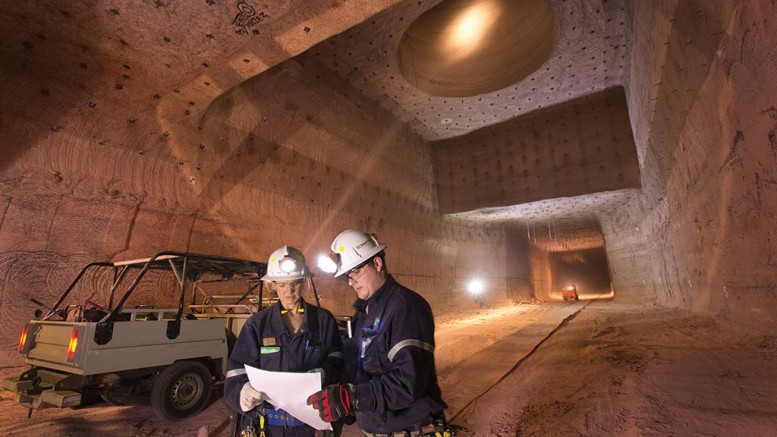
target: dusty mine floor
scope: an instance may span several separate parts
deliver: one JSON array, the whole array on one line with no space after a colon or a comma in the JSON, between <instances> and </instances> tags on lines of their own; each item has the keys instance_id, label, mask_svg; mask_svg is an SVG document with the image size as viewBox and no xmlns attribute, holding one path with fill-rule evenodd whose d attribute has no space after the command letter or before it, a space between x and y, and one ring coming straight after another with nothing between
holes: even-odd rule
<instances>
[{"instance_id":1,"label":"dusty mine floor","mask_svg":"<svg viewBox=\"0 0 777 437\"><path fill-rule=\"evenodd\" d=\"M723 329L708 318L654 306L632 306L610 301L583 302L572 304L519 305L475 310L437 317L437 365L443 392L451 404L448 413L453 423L463 427L461 436L593 435L656 435L773 436L777 425L777 336L752 336ZM110 407L100 403L76 410L40 410L27 420L25 409L13 403L9 392L0 391L0 435L123 436L226 436L227 409L219 398L199 415L174 424L157 419L149 406ZM483 374L462 379L460 369L484 368ZM16 375L21 369L0 369L0 376ZM352 426L344 436L362 435ZM528 345L526 352L518 351L516 345ZM505 357L515 362L504 364Z\"/></svg>"},{"instance_id":2,"label":"dusty mine floor","mask_svg":"<svg viewBox=\"0 0 777 437\"><path fill-rule=\"evenodd\" d=\"M755 337L722 329L709 318L657 307L630 307L611 302L594 302L583 309L549 338L517 368L455 418L454 422L469 428L467 435L488 436L568 436L774 436L777 430L777 336Z\"/></svg>"}]
</instances>

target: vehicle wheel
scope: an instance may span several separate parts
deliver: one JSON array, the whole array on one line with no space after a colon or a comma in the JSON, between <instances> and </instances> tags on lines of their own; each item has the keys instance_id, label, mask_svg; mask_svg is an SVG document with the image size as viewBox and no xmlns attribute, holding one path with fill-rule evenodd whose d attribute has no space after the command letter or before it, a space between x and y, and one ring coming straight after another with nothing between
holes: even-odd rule
<instances>
[{"instance_id":1,"label":"vehicle wheel","mask_svg":"<svg viewBox=\"0 0 777 437\"><path fill-rule=\"evenodd\" d=\"M163 418L170 420L178 420L195 414L201 411L210 399L212 388L211 374L207 367L198 361L181 361L171 365L163 370L156 378L153 385L151 396L151 404L156 414Z\"/></svg>"}]
</instances>

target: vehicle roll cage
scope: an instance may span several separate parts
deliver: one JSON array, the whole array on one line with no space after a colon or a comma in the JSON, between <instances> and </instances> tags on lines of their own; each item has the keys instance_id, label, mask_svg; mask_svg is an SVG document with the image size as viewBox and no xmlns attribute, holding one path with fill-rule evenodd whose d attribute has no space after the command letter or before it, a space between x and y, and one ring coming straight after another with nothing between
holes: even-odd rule
<instances>
[{"instance_id":1,"label":"vehicle roll cage","mask_svg":"<svg viewBox=\"0 0 777 437\"><path fill-rule=\"evenodd\" d=\"M185 252L161 251L149 258L117 262L102 261L89 263L83 268L42 319L47 320L53 316L71 292L87 272L96 268L109 268L113 270L113 277L108 301L107 314L99 322L109 322L117 320L124 304L148 271L157 270L173 271L180 288L180 296L175 320L179 322L183 313L188 280L195 283L206 273L221 275L221 280L206 282L215 282L236 279L240 279L256 283L249 286L248 290L233 303L237 305L259 286L259 301L262 301L263 286L260 279L267 271L267 263L217 256ZM130 270L141 270L128 288L119 298L115 306L113 304L118 286ZM195 303L196 293L192 293L192 304ZM318 297L314 286L314 294L318 303Z\"/></svg>"}]
</instances>

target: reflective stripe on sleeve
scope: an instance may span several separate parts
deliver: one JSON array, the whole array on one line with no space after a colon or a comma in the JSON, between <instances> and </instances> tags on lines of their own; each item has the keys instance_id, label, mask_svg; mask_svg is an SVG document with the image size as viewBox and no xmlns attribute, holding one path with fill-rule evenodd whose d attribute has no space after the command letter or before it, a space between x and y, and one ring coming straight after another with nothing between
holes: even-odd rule
<instances>
[{"instance_id":1,"label":"reflective stripe on sleeve","mask_svg":"<svg viewBox=\"0 0 777 437\"><path fill-rule=\"evenodd\" d=\"M389 361L393 361L394 356L403 348L409 346L414 346L419 347L433 353L435 347L428 343L418 340L413 339L409 339L398 342L389 352L388 357Z\"/></svg>"},{"instance_id":2,"label":"reflective stripe on sleeve","mask_svg":"<svg viewBox=\"0 0 777 437\"><path fill-rule=\"evenodd\" d=\"M241 368L243 369L235 369L227 371L226 376L226 378L234 377L235 376L242 375L247 373L245 368Z\"/></svg>"},{"instance_id":3,"label":"reflective stripe on sleeve","mask_svg":"<svg viewBox=\"0 0 777 437\"><path fill-rule=\"evenodd\" d=\"M338 358L342 358L344 357L342 352L336 351L329 354L328 357Z\"/></svg>"}]
</instances>

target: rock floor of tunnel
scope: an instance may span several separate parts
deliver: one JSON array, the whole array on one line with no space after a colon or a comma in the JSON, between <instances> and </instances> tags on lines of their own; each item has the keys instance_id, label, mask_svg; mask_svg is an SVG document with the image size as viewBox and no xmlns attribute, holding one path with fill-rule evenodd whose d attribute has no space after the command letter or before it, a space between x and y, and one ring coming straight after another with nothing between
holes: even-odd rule
<instances>
[{"instance_id":1,"label":"rock floor of tunnel","mask_svg":"<svg viewBox=\"0 0 777 437\"><path fill-rule=\"evenodd\" d=\"M773 435L777 422L777 336L755 336L725 329L706 317L656 306L638 306L609 301L571 304L515 305L444 315L437 318L437 366L443 393L451 407L447 413L454 424L464 427L459 436L605 435ZM146 405L111 407L99 404L75 410L40 410L27 420L26 409L15 404L10 393L0 391L0 435L40 436L53 434L71 436L102 435L129 436L225 436L227 409L219 398L199 415L176 423L160 421ZM526 353L514 350L516 340L551 319L559 322L531 341L537 343ZM474 371L470 378L455 377L467 366L477 368L478 359L483 359L483 372ZM497 363L496 354L521 356L508 366ZM17 375L22 368L0 369L0 377ZM354 427L347 427L344 437L363 435Z\"/></svg>"}]
</instances>

